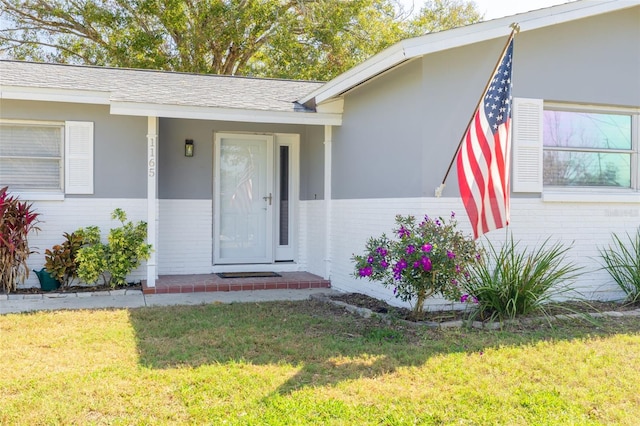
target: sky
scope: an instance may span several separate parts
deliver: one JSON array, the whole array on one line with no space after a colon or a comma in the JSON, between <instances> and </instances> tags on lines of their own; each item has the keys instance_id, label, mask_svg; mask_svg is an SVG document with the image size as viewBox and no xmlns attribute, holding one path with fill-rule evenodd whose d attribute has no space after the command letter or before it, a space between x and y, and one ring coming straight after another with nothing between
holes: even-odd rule
<instances>
[{"instance_id":1,"label":"sky","mask_svg":"<svg viewBox=\"0 0 640 426\"><path fill-rule=\"evenodd\" d=\"M478 10L484 14L485 20L493 19L538 9L566 3L571 0L474 0ZM413 4L415 10L418 11L424 2L421 0L400 0L405 7L410 8Z\"/></svg>"}]
</instances>

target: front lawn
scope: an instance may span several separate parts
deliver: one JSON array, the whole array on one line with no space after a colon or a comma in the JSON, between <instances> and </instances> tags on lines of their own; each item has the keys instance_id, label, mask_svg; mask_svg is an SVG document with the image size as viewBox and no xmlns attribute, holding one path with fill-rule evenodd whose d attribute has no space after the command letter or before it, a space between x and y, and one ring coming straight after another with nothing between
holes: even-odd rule
<instances>
[{"instance_id":1,"label":"front lawn","mask_svg":"<svg viewBox=\"0 0 640 426\"><path fill-rule=\"evenodd\" d=\"M304 301L117 310L43 312L0 316L0 360L4 363L0 377L0 424L245 424L249 425L312 424L492 424L638 424L640 409L640 318L599 319L596 324L582 321L557 322L552 329L544 320L536 327L491 331L458 329L442 330L386 325L374 318L366 319L346 313L343 309L317 301Z\"/></svg>"}]
</instances>

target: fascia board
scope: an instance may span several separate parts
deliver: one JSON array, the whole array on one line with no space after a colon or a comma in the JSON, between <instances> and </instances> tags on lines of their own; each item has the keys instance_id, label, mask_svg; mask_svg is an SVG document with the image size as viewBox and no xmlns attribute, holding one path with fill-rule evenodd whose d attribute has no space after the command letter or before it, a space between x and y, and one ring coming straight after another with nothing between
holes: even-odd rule
<instances>
[{"instance_id":1,"label":"fascia board","mask_svg":"<svg viewBox=\"0 0 640 426\"><path fill-rule=\"evenodd\" d=\"M37 87L0 85L0 99L24 100L39 101L62 102L107 105L110 103L110 93L103 91L84 90L74 89L46 88Z\"/></svg>"},{"instance_id":2,"label":"fascia board","mask_svg":"<svg viewBox=\"0 0 640 426\"><path fill-rule=\"evenodd\" d=\"M511 32L510 23L519 23L521 32L533 30L545 27L640 5L640 0L591 0L570 3L483 22L449 30L404 40L374 56L332 80L299 101L304 104L315 98L317 104L339 95L389 69L394 67L407 60L427 54L506 36Z\"/></svg>"},{"instance_id":3,"label":"fascia board","mask_svg":"<svg viewBox=\"0 0 640 426\"><path fill-rule=\"evenodd\" d=\"M334 125L338 126L342 124L342 115L331 113L301 112L287 112L254 110L196 106L171 105L117 101L112 101L110 112L115 115L144 116L151 116L171 118L246 122L257 123L292 124L315 125Z\"/></svg>"},{"instance_id":4,"label":"fascia board","mask_svg":"<svg viewBox=\"0 0 640 426\"><path fill-rule=\"evenodd\" d=\"M386 49L348 71L335 78L300 100L301 105L315 98L317 104L322 102L351 88L356 85L406 60L403 41L387 49Z\"/></svg>"},{"instance_id":5,"label":"fascia board","mask_svg":"<svg viewBox=\"0 0 640 426\"><path fill-rule=\"evenodd\" d=\"M520 27L520 31L525 32L601 14L634 6L640 5L640 0L592 0L582 2L570 3L488 21L448 31L428 35L408 40L406 46L406 56L411 58L449 49L506 36L511 32L510 24L517 23Z\"/></svg>"}]
</instances>

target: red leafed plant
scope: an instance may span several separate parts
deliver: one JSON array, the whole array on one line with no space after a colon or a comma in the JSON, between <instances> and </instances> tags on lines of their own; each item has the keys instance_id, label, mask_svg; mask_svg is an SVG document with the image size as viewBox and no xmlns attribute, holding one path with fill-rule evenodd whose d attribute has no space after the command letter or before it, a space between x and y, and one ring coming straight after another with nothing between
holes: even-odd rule
<instances>
[{"instance_id":1,"label":"red leafed plant","mask_svg":"<svg viewBox=\"0 0 640 426\"><path fill-rule=\"evenodd\" d=\"M18 282L23 282L29 275L29 270L26 262L29 255L35 253L29 247L27 236L32 231L39 231L38 222L38 213L33 212L32 204L20 201L17 197L8 194L8 187L2 187L0 191L0 282L2 290L7 293L15 291Z\"/></svg>"}]
</instances>

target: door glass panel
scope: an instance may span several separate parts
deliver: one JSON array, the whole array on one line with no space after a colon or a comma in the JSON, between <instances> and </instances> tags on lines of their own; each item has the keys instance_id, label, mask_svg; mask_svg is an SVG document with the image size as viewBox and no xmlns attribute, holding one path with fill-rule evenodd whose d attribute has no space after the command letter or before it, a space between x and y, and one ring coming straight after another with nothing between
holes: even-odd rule
<instances>
[{"instance_id":1,"label":"door glass panel","mask_svg":"<svg viewBox=\"0 0 640 426\"><path fill-rule=\"evenodd\" d=\"M279 182L280 205L279 212L279 245L286 246L289 244L289 146L280 146L279 154L280 158L279 164L280 168L279 173L280 177Z\"/></svg>"},{"instance_id":2,"label":"door glass panel","mask_svg":"<svg viewBox=\"0 0 640 426\"><path fill-rule=\"evenodd\" d=\"M267 245L267 227L268 223L267 206L270 200L264 198L268 195L267 172L267 142L263 139L222 138L220 142L220 184L219 200L220 204L219 247L219 254L220 260L237 262L238 263L268 260L269 251Z\"/></svg>"}]
</instances>

